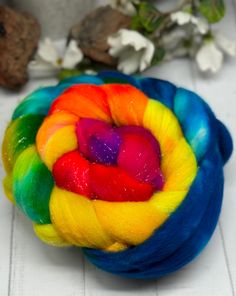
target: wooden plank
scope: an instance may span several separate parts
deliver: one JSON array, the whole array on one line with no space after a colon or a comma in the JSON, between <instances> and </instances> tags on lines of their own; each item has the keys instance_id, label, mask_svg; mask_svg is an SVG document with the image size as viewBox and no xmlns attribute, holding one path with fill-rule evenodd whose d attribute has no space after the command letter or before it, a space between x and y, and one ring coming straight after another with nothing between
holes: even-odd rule
<instances>
[{"instance_id":1,"label":"wooden plank","mask_svg":"<svg viewBox=\"0 0 236 296\"><path fill-rule=\"evenodd\" d=\"M120 295L125 296L136 295L157 296L157 284L156 280L147 281L127 279L122 278L105 272L96 268L92 265L89 262L85 261L85 295L94 296L105 296L116 295L116 296Z\"/></svg>"},{"instance_id":2,"label":"wooden plank","mask_svg":"<svg viewBox=\"0 0 236 296\"><path fill-rule=\"evenodd\" d=\"M72 295L84 295L84 269L83 258L79 249L61 249L48 246L40 242L35 236L30 222L16 209L13 218L13 224L12 231L13 235L12 244L12 250L10 249L11 239L11 205L5 198L0 200L0 215L1 227L4 231L4 238L1 242L0 247L0 276L1 280L0 287L0 295L18 296L55 295L59 296ZM16 102L23 98L37 87L51 84L55 80L47 80L39 81L35 80L30 82L23 90L22 92L13 94L6 92L1 95L1 113L5 126L9 119L16 105ZM3 132L3 125L1 125L1 136ZM10 282L8 285L8 278L10 278ZM3 172L1 168L1 177ZM10 275L8 271L10 267Z\"/></svg>"},{"instance_id":3,"label":"wooden plank","mask_svg":"<svg viewBox=\"0 0 236 296\"><path fill-rule=\"evenodd\" d=\"M236 221L234 211L236 207L234 195L235 189L234 181L235 169L233 164L236 156L226 168L226 181L225 200L222 215L222 234L217 230L212 240L202 255L189 265L179 272L157 281L142 282L138 281L126 280L110 275L98 270L83 259L78 249L60 249L52 248L41 243L34 235L29 221L17 211L14 217L13 231L14 235L13 240L12 257L10 248L11 238L11 206L6 199L0 199L0 216L1 226L4 231L4 240L2 239L0 247L0 295L6 296L8 292L9 262L12 262L11 273L10 291L9 295L34 295L113 295L168 295L194 295L225 296L232 295L233 291L230 282L230 275L234 286L236 277L235 254L236 243L235 238ZM194 70L195 80L193 82L190 63L183 60L171 62L153 69L145 73L148 75L170 80L185 87L193 89L194 84L199 92L208 97L210 103L218 115L235 131L236 125L235 118L235 98L236 90L234 86L232 77L235 77L235 63L229 62L221 74L208 79L200 77L198 73ZM0 93L0 119L4 120L5 124L9 117L17 100L42 82L31 82L25 90L19 94L13 95L6 92ZM1 124L1 139L4 128ZM1 178L3 173L1 168Z\"/></svg>"},{"instance_id":4,"label":"wooden plank","mask_svg":"<svg viewBox=\"0 0 236 296\"><path fill-rule=\"evenodd\" d=\"M135 294L140 295L149 295L168 296L172 295L176 296L191 295L198 296L202 295L215 296L231 296L231 290L226 267L222 243L218 228L213 239L201 256L182 270L157 281L145 282L124 280L117 277L111 276L99 271L87 262L85 264L85 287L86 295L131 295ZM193 75L190 63L186 59L176 60L158 67L148 70L144 75L170 80L178 85L193 89L194 83L192 76Z\"/></svg>"},{"instance_id":5,"label":"wooden plank","mask_svg":"<svg viewBox=\"0 0 236 296\"><path fill-rule=\"evenodd\" d=\"M232 291L226 263L224 255L224 247L222 243L221 236L219 229L217 228L210 243L199 257L195 259L192 263L188 265L181 271L170 276L165 279L158 280L158 295L162 296L171 295L197 295L213 295L231 295ZM208 85L207 80L193 70L189 70L187 66L183 67L184 63L182 62L177 66L175 61L169 71L171 79L178 84L190 89L199 91L194 87L201 78ZM162 71L160 69L161 78L168 79L168 72ZM189 64L191 69L194 62ZM171 68L176 70L171 72ZM160 75L156 74L159 78ZM210 86L208 91L211 89Z\"/></svg>"},{"instance_id":6,"label":"wooden plank","mask_svg":"<svg viewBox=\"0 0 236 296\"><path fill-rule=\"evenodd\" d=\"M90 262L85 261L85 291L86 295L95 296L124 295L141 295L145 294L146 296L161 295L156 293L159 289L156 281L143 281L124 279L104 272L98 269L89 263ZM182 73L186 73L190 74L191 69L189 63L185 60L180 61L175 61L166 64L157 68L151 69L145 72L145 76L149 76L156 77L163 79L167 79L171 78L173 82L179 84L183 83L183 74L180 75L177 71L172 71L172 69L179 69L181 64ZM191 80L190 75L186 75L189 79L186 79L186 83L187 87L191 87Z\"/></svg>"},{"instance_id":7,"label":"wooden plank","mask_svg":"<svg viewBox=\"0 0 236 296\"><path fill-rule=\"evenodd\" d=\"M17 210L14 222L14 234L12 256L12 268L10 290L10 295L19 296L40 296L55 295L59 296L70 295L84 295L84 269L83 258L79 249L73 248L57 248L46 245L39 241L33 232L30 222Z\"/></svg>"},{"instance_id":8,"label":"wooden plank","mask_svg":"<svg viewBox=\"0 0 236 296\"><path fill-rule=\"evenodd\" d=\"M1 278L0 287L0 295L8 295L10 286L9 283L10 277L11 255L12 244L13 234L13 223L14 212L12 204L8 201L5 195L3 188L1 184L0 189L0 215L1 233L0 256L0 280ZM8 123L12 113L13 108L16 104L18 95L11 92L1 89L0 92L0 146L2 146L2 142L5 129ZM1 183L4 177L5 173L3 168L2 159L0 162L0 177Z\"/></svg>"},{"instance_id":9,"label":"wooden plank","mask_svg":"<svg viewBox=\"0 0 236 296\"><path fill-rule=\"evenodd\" d=\"M180 271L160 280L158 283L158 296L180 296L184 295L199 296L203 295L212 296L231 296L231 290L224 258L223 248L220 237L219 229L217 228L213 237L202 254L198 257L191 263L185 267Z\"/></svg>"},{"instance_id":10,"label":"wooden plank","mask_svg":"<svg viewBox=\"0 0 236 296\"><path fill-rule=\"evenodd\" d=\"M0 295L8 295L8 288L9 276L11 252L12 232L12 226L13 208L11 204L5 197L2 185L0 185L0 217L1 233L0 256ZM5 98L9 96L9 92L2 90L0 92L0 123L1 121L0 128L0 147L2 144L2 140L5 128L7 124L6 117L10 116L11 110L11 105L15 103L15 99L10 100L7 102ZM1 183L5 174L3 170L2 160L0 163L0 177Z\"/></svg>"},{"instance_id":11,"label":"wooden plank","mask_svg":"<svg viewBox=\"0 0 236 296\"><path fill-rule=\"evenodd\" d=\"M219 119L223 121L232 133L234 144L236 140L236 85L235 81L236 73L236 59L226 57L222 71L216 75L211 77L200 77L195 68L195 73L198 77L196 83L196 87L214 109ZM228 275L231 286L232 295L236 296L236 238L235 234L236 224L236 217L235 213L236 205L235 195L236 189L235 177L236 175L236 169L235 165L236 161L235 151L225 169L225 186L224 199L220 222L220 235L223 246ZM219 29L227 36L236 41L236 36L235 32L236 24L236 1L227 1L227 15L219 26Z\"/></svg>"}]
</instances>

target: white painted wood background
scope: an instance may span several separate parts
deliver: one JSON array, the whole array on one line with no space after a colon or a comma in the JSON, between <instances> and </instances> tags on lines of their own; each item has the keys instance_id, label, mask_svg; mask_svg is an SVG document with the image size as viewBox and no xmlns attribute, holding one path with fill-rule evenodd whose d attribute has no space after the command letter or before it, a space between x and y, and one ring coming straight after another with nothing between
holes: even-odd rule
<instances>
[{"instance_id":1,"label":"white painted wood background","mask_svg":"<svg viewBox=\"0 0 236 296\"><path fill-rule=\"evenodd\" d=\"M86 261L80 251L75 249L59 249L48 246L42 243L35 237L30 222L17 210L12 206L4 196L2 185L0 189L0 296L78 296L82 295L91 296L135 295L176 296L235 296L236 286L236 157L234 153L230 161L225 168L225 188L223 208L218 226L211 241L201 255L190 264L178 272L164 278L152 281L139 281L122 279L99 270ZM236 143L236 60L229 59L220 73L214 76L200 74L193 63L187 60L174 61L148 71L147 75L170 80L180 85L199 92L209 103L220 119L224 121L231 131ZM2 139L5 128L18 101L38 86L46 85L54 81L31 81L19 94L0 90L0 138ZM236 39L236 2L229 0L227 16L219 27L229 36ZM5 175L1 164L0 169L0 179Z\"/></svg>"}]
</instances>

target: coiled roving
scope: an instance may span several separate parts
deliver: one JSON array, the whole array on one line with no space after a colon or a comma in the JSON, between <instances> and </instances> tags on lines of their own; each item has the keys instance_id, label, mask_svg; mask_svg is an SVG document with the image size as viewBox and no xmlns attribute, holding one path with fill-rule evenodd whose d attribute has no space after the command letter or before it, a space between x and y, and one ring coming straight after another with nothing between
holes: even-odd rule
<instances>
[{"instance_id":1,"label":"coiled roving","mask_svg":"<svg viewBox=\"0 0 236 296\"><path fill-rule=\"evenodd\" d=\"M215 116L209 107L197 94L162 80L129 76L116 72L104 72L94 76L85 75L67 79L54 86L37 89L20 103L14 112L3 142L3 161L7 175L3 182L6 194L27 217L32 221L35 232L42 241L57 246L68 246L73 245L81 247L90 261L100 268L125 277L136 278L156 278L178 269L193 259L204 247L210 238L216 225L221 207L223 192L223 166L232 153L232 141L229 133L225 127Z\"/></svg>"}]
</instances>

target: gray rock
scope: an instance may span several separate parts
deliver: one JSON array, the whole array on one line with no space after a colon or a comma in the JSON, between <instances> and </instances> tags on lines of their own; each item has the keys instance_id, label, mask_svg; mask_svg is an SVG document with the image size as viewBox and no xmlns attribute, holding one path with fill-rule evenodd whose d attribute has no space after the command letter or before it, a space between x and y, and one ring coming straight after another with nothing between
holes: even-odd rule
<instances>
[{"instance_id":1,"label":"gray rock","mask_svg":"<svg viewBox=\"0 0 236 296\"><path fill-rule=\"evenodd\" d=\"M107 40L108 36L122 28L128 28L131 22L131 18L123 14L117 10L113 9L109 6L104 6L96 9L89 14L78 24L72 27L70 32L69 39L73 39L77 40L79 46L83 52L85 56L86 56L95 61L103 63L109 65L116 65L116 60L108 54L109 44L108 46Z\"/></svg>"}]
</instances>

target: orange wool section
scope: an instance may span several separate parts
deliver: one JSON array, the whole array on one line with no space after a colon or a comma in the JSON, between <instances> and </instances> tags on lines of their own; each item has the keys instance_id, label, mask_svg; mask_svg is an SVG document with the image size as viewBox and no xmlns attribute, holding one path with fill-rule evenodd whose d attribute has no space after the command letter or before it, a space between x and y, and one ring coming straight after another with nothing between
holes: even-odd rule
<instances>
[{"instance_id":1,"label":"orange wool section","mask_svg":"<svg viewBox=\"0 0 236 296\"><path fill-rule=\"evenodd\" d=\"M107 95L101 87L94 85L81 84L69 88L61 95L55 100L51 107L49 112L50 114L58 112L62 110L70 112L79 117L92 118L106 121L107 122L111 122L111 118L108 104L107 99Z\"/></svg>"},{"instance_id":2,"label":"orange wool section","mask_svg":"<svg viewBox=\"0 0 236 296\"><path fill-rule=\"evenodd\" d=\"M78 121L78 117L70 113L64 111L60 111L47 117L44 121L39 130L37 134L36 141L37 148L39 152L39 153L43 153L46 144L53 134L59 129L68 125L74 125Z\"/></svg>"},{"instance_id":3,"label":"orange wool section","mask_svg":"<svg viewBox=\"0 0 236 296\"><path fill-rule=\"evenodd\" d=\"M148 97L138 89L132 86L123 84L108 84L100 87L107 93L108 98L108 102L110 109L112 118L115 124L119 126L124 125L142 125L144 113L148 102Z\"/></svg>"}]
</instances>

